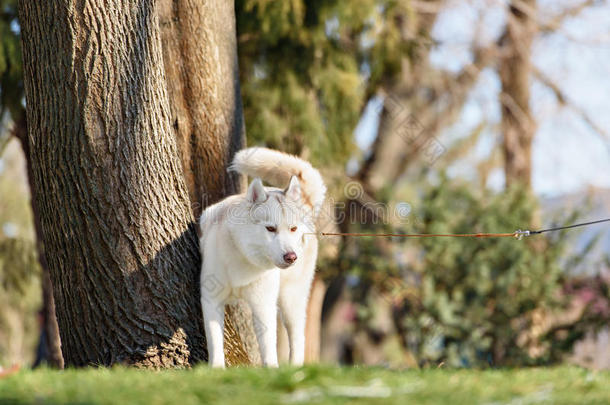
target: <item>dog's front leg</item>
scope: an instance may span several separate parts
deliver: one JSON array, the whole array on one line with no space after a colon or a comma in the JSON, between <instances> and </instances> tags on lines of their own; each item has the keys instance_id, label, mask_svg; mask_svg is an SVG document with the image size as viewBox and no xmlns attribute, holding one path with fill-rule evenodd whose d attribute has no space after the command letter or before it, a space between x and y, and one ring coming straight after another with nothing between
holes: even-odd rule
<instances>
[{"instance_id":1,"label":"dog's front leg","mask_svg":"<svg viewBox=\"0 0 610 405\"><path fill-rule=\"evenodd\" d=\"M225 310L223 301L219 301L202 289L202 308L204 319L205 332L208 351L208 364L216 368L225 368L225 363L223 346L224 344L223 338L224 324L224 318Z\"/></svg>"},{"instance_id":2,"label":"dog's front leg","mask_svg":"<svg viewBox=\"0 0 610 405\"><path fill-rule=\"evenodd\" d=\"M248 303L252 311L254 329L260 349L262 361L264 366L273 367L278 367L277 344L277 301L279 290L279 275L276 271L270 271L267 275L244 289L243 296Z\"/></svg>"}]
</instances>

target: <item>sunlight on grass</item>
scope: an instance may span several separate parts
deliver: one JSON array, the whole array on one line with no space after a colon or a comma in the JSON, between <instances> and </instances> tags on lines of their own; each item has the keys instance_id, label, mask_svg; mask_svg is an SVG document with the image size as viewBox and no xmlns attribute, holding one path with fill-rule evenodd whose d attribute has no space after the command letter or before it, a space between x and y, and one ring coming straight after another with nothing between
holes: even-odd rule
<instances>
[{"instance_id":1,"label":"sunlight on grass","mask_svg":"<svg viewBox=\"0 0 610 405\"><path fill-rule=\"evenodd\" d=\"M98 404L184 404L215 403L248 405L274 403L370 403L397 404L407 402L437 404L481 403L490 404L527 403L608 403L610 399L610 373L591 371L570 367L506 370L419 370L393 371L385 369L364 367L344 368L321 366L273 369L234 368L226 370L213 370L201 365L193 370L147 371L121 368L54 371L50 370L22 371L0 381L0 404L52 403L57 404L77 403Z\"/></svg>"}]
</instances>

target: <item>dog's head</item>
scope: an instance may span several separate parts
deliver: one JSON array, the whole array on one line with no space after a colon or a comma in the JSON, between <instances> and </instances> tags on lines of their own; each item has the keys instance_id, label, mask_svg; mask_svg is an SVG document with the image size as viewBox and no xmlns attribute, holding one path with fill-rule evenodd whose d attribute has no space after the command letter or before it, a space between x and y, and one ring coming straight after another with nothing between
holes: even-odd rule
<instances>
[{"instance_id":1,"label":"dog's head","mask_svg":"<svg viewBox=\"0 0 610 405\"><path fill-rule=\"evenodd\" d=\"M313 227L307 216L309 211L304 209L300 186L297 177L293 176L286 190L274 189L266 189L258 178L251 183L246 194L247 218L239 227L234 228L233 236L241 249L251 262L261 267L274 266L281 268L288 268L301 259L306 233L313 232Z\"/></svg>"}]
</instances>

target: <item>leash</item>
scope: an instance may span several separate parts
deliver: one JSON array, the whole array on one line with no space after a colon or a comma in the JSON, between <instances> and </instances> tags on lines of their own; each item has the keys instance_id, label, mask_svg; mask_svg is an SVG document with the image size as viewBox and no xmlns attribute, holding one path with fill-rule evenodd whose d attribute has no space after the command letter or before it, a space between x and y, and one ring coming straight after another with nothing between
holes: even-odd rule
<instances>
[{"instance_id":1,"label":"leash","mask_svg":"<svg viewBox=\"0 0 610 405\"><path fill-rule=\"evenodd\" d=\"M605 219L559 227L550 228L532 231L519 229L511 233L477 233L455 234L409 234L387 233L352 233L330 232L309 233L309 234L316 235L323 237L332 236L343 236L366 237L421 237L459 237L482 238L507 237L512 237L520 240L524 237L547 232L556 231L591 225L610 221L610 218Z\"/></svg>"}]
</instances>

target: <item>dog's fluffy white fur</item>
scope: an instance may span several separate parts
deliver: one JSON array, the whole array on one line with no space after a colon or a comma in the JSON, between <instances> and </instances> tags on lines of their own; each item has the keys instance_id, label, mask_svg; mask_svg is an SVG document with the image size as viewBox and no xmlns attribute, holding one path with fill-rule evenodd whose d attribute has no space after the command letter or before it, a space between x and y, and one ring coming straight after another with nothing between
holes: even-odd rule
<instances>
[{"instance_id":1,"label":"dog's fluffy white fur","mask_svg":"<svg viewBox=\"0 0 610 405\"><path fill-rule=\"evenodd\" d=\"M225 306L230 300L243 299L248 303L253 313L254 326L264 366L277 366L277 321L278 307L288 334L291 364L302 365L304 360L304 340L307 302L314 273L318 247L314 224L325 197L326 189L320 173L307 162L299 158L266 148L249 148L236 153L231 169L255 178L245 194L231 196L207 208L200 219L201 234L200 245L203 259L201 277L201 298L210 365L214 367L224 367L223 337ZM285 188L264 187L261 179L272 185Z\"/></svg>"}]
</instances>

